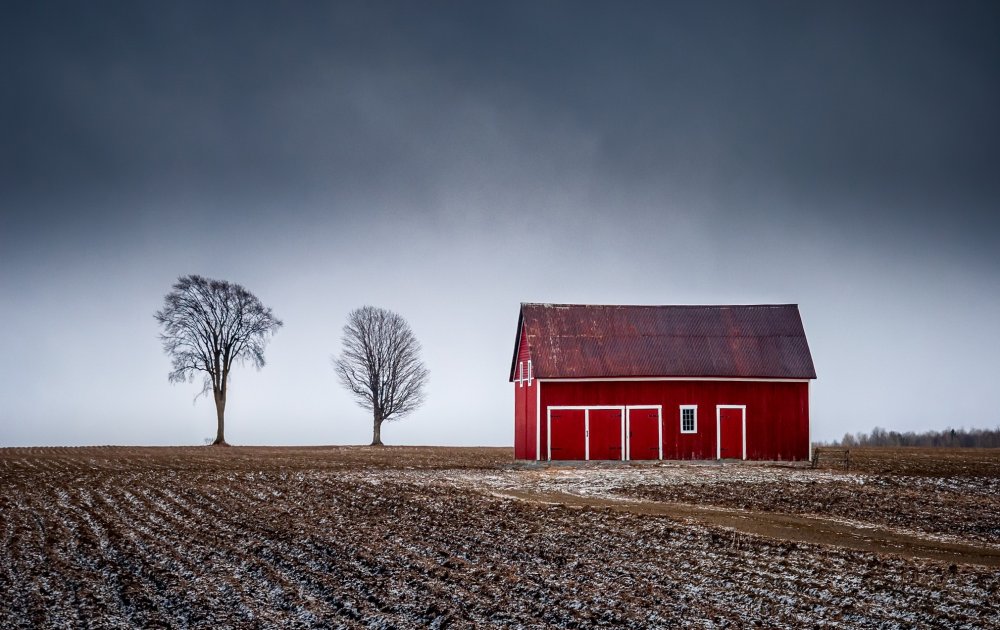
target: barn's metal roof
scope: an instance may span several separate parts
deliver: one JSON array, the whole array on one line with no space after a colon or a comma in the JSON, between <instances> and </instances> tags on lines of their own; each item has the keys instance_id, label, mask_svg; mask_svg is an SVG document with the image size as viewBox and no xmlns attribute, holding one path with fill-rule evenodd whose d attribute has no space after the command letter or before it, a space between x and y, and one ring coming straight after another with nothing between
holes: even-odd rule
<instances>
[{"instance_id":1,"label":"barn's metal roof","mask_svg":"<svg viewBox=\"0 0 1000 630\"><path fill-rule=\"evenodd\" d=\"M797 305L647 306L541 304L522 303L514 352L515 363L523 325L532 359L534 376L540 378L685 377L776 378L815 379L816 375ZM511 377L513 381L515 367L512 362Z\"/></svg>"}]
</instances>

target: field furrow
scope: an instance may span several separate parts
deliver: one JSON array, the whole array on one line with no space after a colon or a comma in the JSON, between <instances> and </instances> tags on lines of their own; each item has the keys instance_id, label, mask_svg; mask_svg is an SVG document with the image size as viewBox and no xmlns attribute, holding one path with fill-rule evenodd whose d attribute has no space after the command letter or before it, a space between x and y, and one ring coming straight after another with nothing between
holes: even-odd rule
<instances>
[{"instance_id":1,"label":"field furrow","mask_svg":"<svg viewBox=\"0 0 1000 630\"><path fill-rule=\"evenodd\" d=\"M680 500L724 507L740 504L743 515L765 508L783 512L850 516L858 524L907 523L916 531L968 541L993 541L997 533L985 514L1000 510L993 477L902 476L888 472L847 473L762 466L667 465L663 466L509 467L503 451L337 449L138 449L114 448L0 450L0 628L269 627L306 628L663 627L915 627L979 628L1000 626L1000 574L991 566L914 558L906 553L877 553L758 534L699 520L697 510L676 514L624 509L620 505ZM551 504L544 496L576 496L580 501ZM936 513L920 529L914 522L928 510Z\"/></svg>"}]
</instances>

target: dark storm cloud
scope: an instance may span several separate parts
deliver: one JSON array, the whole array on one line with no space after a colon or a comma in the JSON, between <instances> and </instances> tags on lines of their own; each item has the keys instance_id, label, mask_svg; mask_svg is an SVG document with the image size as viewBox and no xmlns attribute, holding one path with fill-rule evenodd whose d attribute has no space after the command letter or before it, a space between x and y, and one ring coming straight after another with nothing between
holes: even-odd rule
<instances>
[{"instance_id":1,"label":"dark storm cloud","mask_svg":"<svg viewBox=\"0 0 1000 630\"><path fill-rule=\"evenodd\" d=\"M82 5L62 7L7 24L15 32L7 59L17 59L17 85L5 116L12 128L8 173L19 185L34 191L75 191L113 186L181 185L227 189L243 186L296 185L300 168L310 159L357 153L357 159L333 163L348 179L364 159L363 144L353 137L358 113L341 108L337 98L316 105L315 119L295 115L294 102L282 110L285 91L310 87L306 75L348 86L352 77L337 76L339 59L331 57L326 64L314 46L323 43L324 20L294 14L282 20L263 11L244 12L219 5L143 7L126 3L115 10L101 11ZM317 131L336 125L327 156L314 154L318 147L307 141L306 130Z\"/></svg>"},{"instance_id":2,"label":"dark storm cloud","mask_svg":"<svg viewBox=\"0 0 1000 630\"><path fill-rule=\"evenodd\" d=\"M803 195L888 192L913 201L947 198L971 205L996 195L1000 149L987 139L1000 136L1000 89L994 75L1000 52L997 11L990 5L897 3L680 5L634 3L615 8L599 3L300 5L289 11L271 4L122 5L17 5L5 19L4 186L7 191L77 194L87 188L164 186L257 191L385 185L395 177L411 184L420 179L419 147L405 145L407 135L420 145L452 142L447 117L470 95L500 107L529 124L568 120L596 137L601 169L631 185L696 177L708 185L748 192L780 183ZM365 98L393 100L393 120L381 120L366 108ZM403 139L393 125L407 126Z\"/></svg>"},{"instance_id":3,"label":"dark storm cloud","mask_svg":"<svg viewBox=\"0 0 1000 630\"><path fill-rule=\"evenodd\" d=\"M465 385L436 391L430 412L444 436L471 403L496 407L481 439L496 442L507 437L507 392L491 366L508 364L511 310L521 300L615 302L802 301L821 378L817 417L839 418L861 397L878 413L894 414L892 400L915 398L912 374L899 374L897 358L934 372L949 349L975 374L962 388L997 375L988 358L1000 341L988 322L998 316L1000 257L1000 11L995 3L802 3L529 2L519 3L123 3L6 5L0 23L0 262L8 345L26 368L8 368L9 401L16 391L51 392L31 376L53 368L67 388L65 407L45 407L53 418L79 408L80 423L93 422L108 383L78 378L72 368L90 354L121 365L137 347L129 390L140 400L163 397L162 364L147 317L177 274L196 272L251 283L279 301L274 308L289 324L275 343L275 362L254 392L259 409L281 413L294 390L302 423L334 413L309 396L328 387L327 360L343 313L365 301L399 308L424 329L435 387L454 379ZM929 406L912 402L899 417L937 427L944 394ZM964 411L986 423L997 416L980 401ZM116 340L103 352L87 325ZM317 361L315 376L304 380L294 367ZM871 381L892 377L885 395L871 391ZM60 317L64 295L77 321ZM6 414L31 415L30 408L9 406ZM300 441L322 440L303 427ZM963 330L945 341L942 328Z\"/></svg>"}]
</instances>

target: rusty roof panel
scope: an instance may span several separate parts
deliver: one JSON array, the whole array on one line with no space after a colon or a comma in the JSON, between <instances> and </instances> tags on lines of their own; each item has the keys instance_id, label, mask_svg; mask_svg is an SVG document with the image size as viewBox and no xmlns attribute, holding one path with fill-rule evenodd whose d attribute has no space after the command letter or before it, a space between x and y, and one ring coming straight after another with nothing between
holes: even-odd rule
<instances>
[{"instance_id":1,"label":"rusty roof panel","mask_svg":"<svg viewBox=\"0 0 1000 630\"><path fill-rule=\"evenodd\" d=\"M774 378L816 378L815 372L797 305L681 306L630 306L522 304L520 321L525 328L536 377L542 378L687 377Z\"/></svg>"}]
</instances>

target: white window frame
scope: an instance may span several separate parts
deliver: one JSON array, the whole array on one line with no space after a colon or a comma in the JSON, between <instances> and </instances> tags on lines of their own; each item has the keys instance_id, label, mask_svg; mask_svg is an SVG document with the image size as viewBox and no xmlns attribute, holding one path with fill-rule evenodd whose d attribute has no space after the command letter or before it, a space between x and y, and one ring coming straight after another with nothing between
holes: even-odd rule
<instances>
[{"instance_id":1,"label":"white window frame","mask_svg":"<svg viewBox=\"0 0 1000 630\"><path fill-rule=\"evenodd\" d=\"M515 380L518 384L519 387L524 387L525 382L530 387L533 383L533 372L531 359L528 359L527 364L527 374L525 374L525 361L520 361L518 365L518 376Z\"/></svg>"},{"instance_id":2,"label":"white window frame","mask_svg":"<svg viewBox=\"0 0 1000 630\"><path fill-rule=\"evenodd\" d=\"M698 431L698 405L679 405L680 433L685 434L696 434ZM684 410L693 410L694 424L693 429L689 430L685 430L684 425Z\"/></svg>"}]
</instances>

